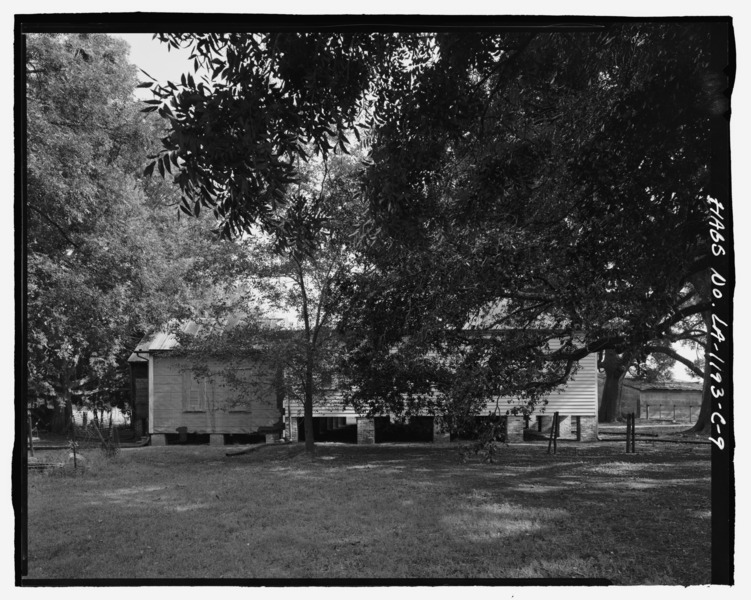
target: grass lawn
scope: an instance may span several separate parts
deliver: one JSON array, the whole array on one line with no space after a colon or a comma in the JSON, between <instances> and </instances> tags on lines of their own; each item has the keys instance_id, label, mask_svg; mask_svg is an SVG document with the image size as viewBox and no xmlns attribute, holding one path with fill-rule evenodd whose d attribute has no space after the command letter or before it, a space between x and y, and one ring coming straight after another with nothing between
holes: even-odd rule
<instances>
[{"instance_id":1,"label":"grass lawn","mask_svg":"<svg viewBox=\"0 0 751 600\"><path fill-rule=\"evenodd\" d=\"M225 447L177 446L125 449L110 461L89 450L90 466L83 474L29 472L29 578L357 578L530 578L569 577L606 578L616 584L702 584L710 582L710 452L708 447L644 445L636 455L624 453L621 444L597 444L586 447L559 446L559 455L548 456L545 444L504 447L497 463L463 462L455 448L430 444L361 446L319 445L314 459L306 456L300 444L267 446L246 455L227 457Z\"/></svg>"}]
</instances>

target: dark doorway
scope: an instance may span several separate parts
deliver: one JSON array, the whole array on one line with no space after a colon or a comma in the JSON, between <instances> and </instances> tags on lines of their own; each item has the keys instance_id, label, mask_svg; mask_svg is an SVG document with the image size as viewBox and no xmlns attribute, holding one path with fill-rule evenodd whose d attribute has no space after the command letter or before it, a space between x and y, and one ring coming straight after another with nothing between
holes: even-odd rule
<instances>
[{"instance_id":1,"label":"dark doorway","mask_svg":"<svg viewBox=\"0 0 751 600\"><path fill-rule=\"evenodd\" d=\"M315 442L335 442L357 444L357 428L356 424L347 424L345 417L313 417L314 436ZM298 441L305 441L305 435L304 418L298 417Z\"/></svg>"},{"instance_id":2,"label":"dark doorway","mask_svg":"<svg viewBox=\"0 0 751 600\"><path fill-rule=\"evenodd\" d=\"M375 438L378 443L391 442L391 443L420 442L433 442L433 417L428 416L426 417L412 417L403 421L399 420L392 420L387 417L382 419L375 419Z\"/></svg>"}]
</instances>

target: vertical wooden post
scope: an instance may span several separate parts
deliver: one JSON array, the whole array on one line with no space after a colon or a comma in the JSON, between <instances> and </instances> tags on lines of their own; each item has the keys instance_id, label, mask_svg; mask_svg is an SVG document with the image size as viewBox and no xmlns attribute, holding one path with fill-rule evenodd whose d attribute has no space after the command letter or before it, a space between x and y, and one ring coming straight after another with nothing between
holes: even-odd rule
<instances>
[{"instance_id":1,"label":"vertical wooden post","mask_svg":"<svg viewBox=\"0 0 751 600\"><path fill-rule=\"evenodd\" d=\"M632 452L632 439L633 441L635 423L634 423L632 414L627 414L627 421L628 425L627 430L626 444L628 453Z\"/></svg>"},{"instance_id":2,"label":"vertical wooden post","mask_svg":"<svg viewBox=\"0 0 751 600\"><path fill-rule=\"evenodd\" d=\"M550 454L555 434L555 430L554 421L553 423L549 434L548 453L549 454Z\"/></svg>"},{"instance_id":3,"label":"vertical wooden post","mask_svg":"<svg viewBox=\"0 0 751 600\"><path fill-rule=\"evenodd\" d=\"M632 453L635 453L635 414L633 413L631 414L632 422L632 432L631 449Z\"/></svg>"},{"instance_id":4,"label":"vertical wooden post","mask_svg":"<svg viewBox=\"0 0 751 600\"><path fill-rule=\"evenodd\" d=\"M27 420L28 431L29 447L31 457L34 457L33 436L32 418L29 412Z\"/></svg>"},{"instance_id":5,"label":"vertical wooden post","mask_svg":"<svg viewBox=\"0 0 751 600\"><path fill-rule=\"evenodd\" d=\"M71 427L72 435L72 442L71 444L73 453L74 463L74 470L77 469L77 458L76 445L75 426L75 422L72 418L72 429Z\"/></svg>"},{"instance_id":6,"label":"vertical wooden post","mask_svg":"<svg viewBox=\"0 0 751 600\"><path fill-rule=\"evenodd\" d=\"M648 421L649 417L649 406L650 405L646 404L646 418Z\"/></svg>"},{"instance_id":7,"label":"vertical wooden post","mask_svg":"<svg viewBox=\"0 0 751 600\"><path fill-rule=\"evenodd\" d=\"M559 433L558 417L559 413L555 412L553 415L553 420L550 434L549 438L548 453L550 453L552 445L553 453L557 453L557 437Z\"/></svg>"},{"instance_id":8,"label":"vertical wooden post","mask_svg":"<svg viewBox=\"0 0 751 600\"><path fill-rule=\"evenodd\" d=\"M559 413L556 411L554 414L554 428L555 432L554 439L554 453L557 454L557 440L560 434L559 427Z\"/></svg>"},{"instance_id":9,"label":"vertical wooden post","mask_svg":"<svg viewBox=\"0 0 751 600\"><path fill-rule=\"evenodd\" d=\"M630 453L630 449L632 430L632 424L631 415L630 412L627 416L626 442L626 453Z\"/></svg>"},{"instance_id":10,"label":"vertical wooden post","mask_svg":"<svg viewBox=\"0 0 751 600\"><path fill-rule=\"evenodd\" d=\"M293 440L292 435L292 416L290 404L290 399L291 398L287 397L287 410L286 410L288 422L288 441L292 442L296 442L297 440Z\"/></svg>"}]
</instances>

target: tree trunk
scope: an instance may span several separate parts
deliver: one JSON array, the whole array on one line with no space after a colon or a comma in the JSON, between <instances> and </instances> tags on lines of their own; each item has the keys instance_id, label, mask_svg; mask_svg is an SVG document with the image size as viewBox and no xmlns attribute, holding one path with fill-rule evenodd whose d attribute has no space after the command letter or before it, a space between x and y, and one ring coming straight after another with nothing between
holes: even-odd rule
<instances>
[{"instance_id":1,"label":"tree trunk","mask_svg":"<svg viewBox=\"0 0 751 600\"><path fill-rule=\"evenodd\" d=\"M704 378L702 392L702 403L697 420L693 427L687 431L694 433L709 434L711 425L710 419L712 412L712 398L710 392L711 383L710 376L710 359L709 355L711 342L710 335L712 328L712 311L707 311L702 314L706 332L704 347ZM703 301L712 300L710 273L708 269L698 273L690 281L697 291L700 297Z\"/></svg>"},{"instance_id":2,"label":"tree trunk","mask_svg":"<svg viewBox=\"0 0 751 600\"><path fill-rule=\"evenodd\" d=\"M66 388L59 393L55 403L55 407L50 424L50 432L58 434L65 434L71 421L72 415L72 403L70 390Z\"/></svg>"},{"instance_id":3,"label":"tree trunk","mask_svg":"<svg viewBox=\"0 0 751 600\"><path fill-rule=\"evenodd\" d=\"M306 362L305 382L304 413L305 447L306 451L311 454L314 452L315 446L313 420L313 370L312 357L309 352Z\"/></svg>"},{"instance_id":4,"label":"tree trunk","mask_svg":"<svg viewBox=\"0 0 751 600\"><path fill-rule=\"evenodd\" d=\"M623 381L628 370L631 355L627 353L621 356L614 350L606 350L603 357L598 366L604 370L606 375L601 404L600 403L598 418L599 422L614 422L621 419L621 401Z\"/></svg>"},{"instance_id":5,"label":"tree trunk","mask_svg":"<svg viewBox=\"0 0 751 600\"><path fill-rule=\"evenodd\" d=\"M702 403L697 420L693 427L687 431L693 433L709 435L711 426L710 418L712 411L712 397L710 391L711 384L710 373L711 370L709 364L710 360L709 353L711 325L711 312L708 311L702 314L704 321L707 333L704 349L704 376L702 392Z\"/></svg>"}]
</instances>

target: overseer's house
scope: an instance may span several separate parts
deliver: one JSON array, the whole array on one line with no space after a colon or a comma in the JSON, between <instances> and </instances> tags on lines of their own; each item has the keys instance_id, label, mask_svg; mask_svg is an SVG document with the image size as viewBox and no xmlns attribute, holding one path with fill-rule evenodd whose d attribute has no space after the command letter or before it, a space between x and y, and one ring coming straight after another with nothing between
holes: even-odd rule
<instances>
[{"instance_id":1,"label":"overseer's house","mask_svg":"<svg viewBox=\"0 0 751 600\"><path fill-rule=\"evenodd\" d=\"M549 431L554 413L559 412L559 429L561 437L590 441L597 439L597 422L598 404L596 355L592 354L579 361L579 368L566 385L551 393L527 419L509 414L506 418L506 437L510 442L523 440L525 427L530 427L540 432ZM333 385L323 400L314 406L314 429L318 439L341 439L349 435L350 440L362 444L398 439L400 433L390 416L369 417L357 413L353 407L345 405L343 393ZM495 335L504 327L498 324L505 308L504 303L499 303L469 319L464 328L478 335ZM441 432L440 419L426 414L412 418L412 436L415 441L448 441L449 434ZM293 441L304 440L303 403L287 398L284 419L286 436ZM489 400L480 413L487 414L495 409L497 403L503 410L512 408L506 398ZM552 352L560 347L560 341L553 339L548 343ZM538 325L543 329L546 325L544 316Z\"/></svg>"},{"instance_id":2,"label":"overseer's house","mask_svg":"<svg viewBox=\"0 0 751 600\"><path fill-rule=\"evenodd\" d=\"M561 438L574 438L585 441L597 440L597 412L598 408L596 355L590 355L579 362L579 369L567 384L549 395L545 404L540 403L536 412L531 414L528 420L521 416L507 416L507 441L522 441L526 425L542 432L549 431L554 413L558 412ZM390 416L368 417L357 413L353 407L345 405L343 392L332 386L322 401L314 405L314 429L318 440L337 440L348 439L362 445L398 439L399 431L395 431L393 420ZM304 441L303 403L287 397L285 401L284 425L286 437L293 441ZM428 414L412 418L413 440L418 441L448 441L449 435L441 431L439 419ZM495 409L496 399L487 403L480 414L487 414ZM497 400L502 408L511 408L504 397ZM556 349L557 341L550 344L552 350Z\"/></svg>"}]
</instances>

